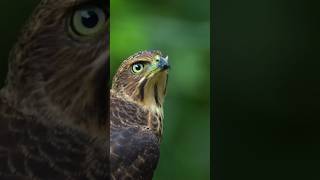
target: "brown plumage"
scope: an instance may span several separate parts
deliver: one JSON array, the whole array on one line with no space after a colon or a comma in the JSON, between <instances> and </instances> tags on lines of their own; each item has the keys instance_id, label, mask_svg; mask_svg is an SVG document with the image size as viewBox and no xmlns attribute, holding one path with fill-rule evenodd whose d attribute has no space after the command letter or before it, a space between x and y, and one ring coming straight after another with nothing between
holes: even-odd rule
<instances>
[{"instance_id":1,"label":"brown plumage","mask_svg":"<svg viewBox=\"0 0 320 180\"><path fill-rule=\"evenodd\" d=\"M106 94L108 74L106 66L108 65L109 23L109 2L104 0L42 0L35 10L29 21L23 30L16 45L10 54L9 69L6 85L0 92L0 179L33 179L37 180L48 179L109 179L109 158L106 127L108 127Z\"/></svg>"},{"instance_id":2,"label":"brown plumage","mask_svg":"<svg viewBox=\"0 0 320 180\"><path fill-rule=\"evenodd\" d=\"M167 58L163 58L159 51L143 51L133 55L124 61L118 70L113 80L110 98L110 127L111 131L110 142L110 152L111 176L113 180L122 179L145 180L152 179L155 168L156 168L159 156L159 145L162 134L163 111L162 107L163 101L166 91L167 78L169 65Z\"/></svg>"}]
</instances>

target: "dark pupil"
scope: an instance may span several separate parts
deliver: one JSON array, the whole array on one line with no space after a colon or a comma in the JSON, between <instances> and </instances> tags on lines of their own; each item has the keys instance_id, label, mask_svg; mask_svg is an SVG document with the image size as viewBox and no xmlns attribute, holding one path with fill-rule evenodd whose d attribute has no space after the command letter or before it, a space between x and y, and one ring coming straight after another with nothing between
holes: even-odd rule
<instances>
[{"instance_id":1,"label":"dark pupil","mask_svg":"<svg viewBox=\"0 0 320 180\"><path fill-rule=\"evenodd\" d=\"M141 65L136 65L135 68L137 71L141 70Z\"/></svg>"},{"instance_id":2,"label":"dark pupil","mask_svg":"<svg viewBox=\"0 0 320 180\"><path fill-rule=\"evenodd\" d=\"M99 21L99 17L98 16L95 12L91 10L92 11L88 11L87 10L86 15L82 15L82 19L81 19L84 26L88 28L92 28L96 26L97 25Z\"/></svg>"}]
</instances>

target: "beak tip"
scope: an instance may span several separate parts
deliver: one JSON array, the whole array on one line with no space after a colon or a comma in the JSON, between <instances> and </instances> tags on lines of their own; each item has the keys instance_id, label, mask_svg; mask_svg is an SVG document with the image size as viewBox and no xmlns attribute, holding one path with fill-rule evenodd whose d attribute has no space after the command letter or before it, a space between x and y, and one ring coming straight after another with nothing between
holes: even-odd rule
<instances>
[{"instance_id":1,"label":"beak tip","mask_svg":"<svg viewBox=\"0 0 320 180\"><path fill-rule=\"evenodd\" d=\"M170 66L168 60L168 56L164 57L161 57L159 63L158 62L158 67L163 70L166 70L170 68Z\"/></svg>"},{"instance_id":2,"label":"beak tip","mask_svg":"<svg viewBox=\"0 0 320 180\"><path fill-rule=\"evenodd\" d=\"M169 60L167 55L164 59L167 63Z\"/></svg>"}]
</instances>

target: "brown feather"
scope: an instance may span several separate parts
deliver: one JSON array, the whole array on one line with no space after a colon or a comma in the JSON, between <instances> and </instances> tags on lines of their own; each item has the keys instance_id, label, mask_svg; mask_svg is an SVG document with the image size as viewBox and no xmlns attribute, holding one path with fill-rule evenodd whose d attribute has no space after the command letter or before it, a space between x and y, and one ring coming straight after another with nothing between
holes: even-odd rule
<instances>
[{"instance_id":1,"label":"brown feather","mask_svg":"<svg viewBox=\"0 0 320 180\"><path fill-rule=\"evenodd\" d=\"M131 68L134 63L142 61L146 64L147 68L155 62L155 58L162 54L158 51L142 51L131 56L122 63L114 77L110 97L110 153L111 179L115 180L120 179L147 180L151 180L157 165L160 154L160 144L162 133L162 105L166 83L167 71L161 71L149 79L147 70L139 74L133 74Z\"/></svg>"},{"instance_id":2,"label":"brown feather","mask_svg":"<svg viewBox=\"0 0 320 180\"><path fill-rule=\"evenodd\" d=\"M108 20L109 17L109 0L42 0L36 8L28 21L11 53L9 61L9 69L6 86L0 91L0 179L30 179L34 180L61 179L77 180L82 179L110 179L109 168L109 145L106 140L108 120L107 112L108 96L106 96L107 83L109 74L106 68L108 64L109 38L109 24L107 20L99 33L84 38L72 36L68 30L71 17L78 8L94 5L102 10Z\"/></svg>"}]
</instances>

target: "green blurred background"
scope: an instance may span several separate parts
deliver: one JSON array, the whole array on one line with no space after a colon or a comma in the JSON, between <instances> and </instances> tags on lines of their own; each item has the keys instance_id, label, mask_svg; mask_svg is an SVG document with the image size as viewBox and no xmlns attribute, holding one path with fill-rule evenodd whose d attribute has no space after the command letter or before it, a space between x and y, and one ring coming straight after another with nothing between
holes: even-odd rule
<instances>
[{"instance_id":1,"label":"green blurred background","mask_svg":"<svg viewBox=\"0 0 320 180\"><path fill-rule=\"evenodd\" d=\"M195 1L191 0L165 0L161 1L151 0L142 0L138 1L126 0L111 0L111 70L114 73L119 65L123 60L137 51L155 49L161 50L164 55L168 55L171 66L169 77L168 92L165 103L164 110L165 114L164 125L164 134L163 141L161 145L161 154L160 161L155 176L154 180L205 180L210 178L210 106L210 24L209 20L210 12L210 0Z\"/></svg>"},{"instance_id":2,"label":"green blurred background","mask_svg":"<svg viewBox=\"0 0 320 180\"><path fill-rule=\"evenodd\" d=\"M210 30L209 26L210 0L204 0L197 2L190 0L165 0L161 1L149 0L132 1L128 0L111 0L111 70L113 74L123 60L137 51L155 49L161 50L164 54L169 56L171 67L167 95L165 105L164 135L161 147L161 157L154 180L204 180L209 179L210 171L210 110L209 106L210 82ZM0 14L2 20L0 46L0 84L3 85L7 69L7 60L9 51L16 40L20 28L39 0L25 1L18 1L2 0L0 4L1 9Z\"/></svg>"}]
</instances>

